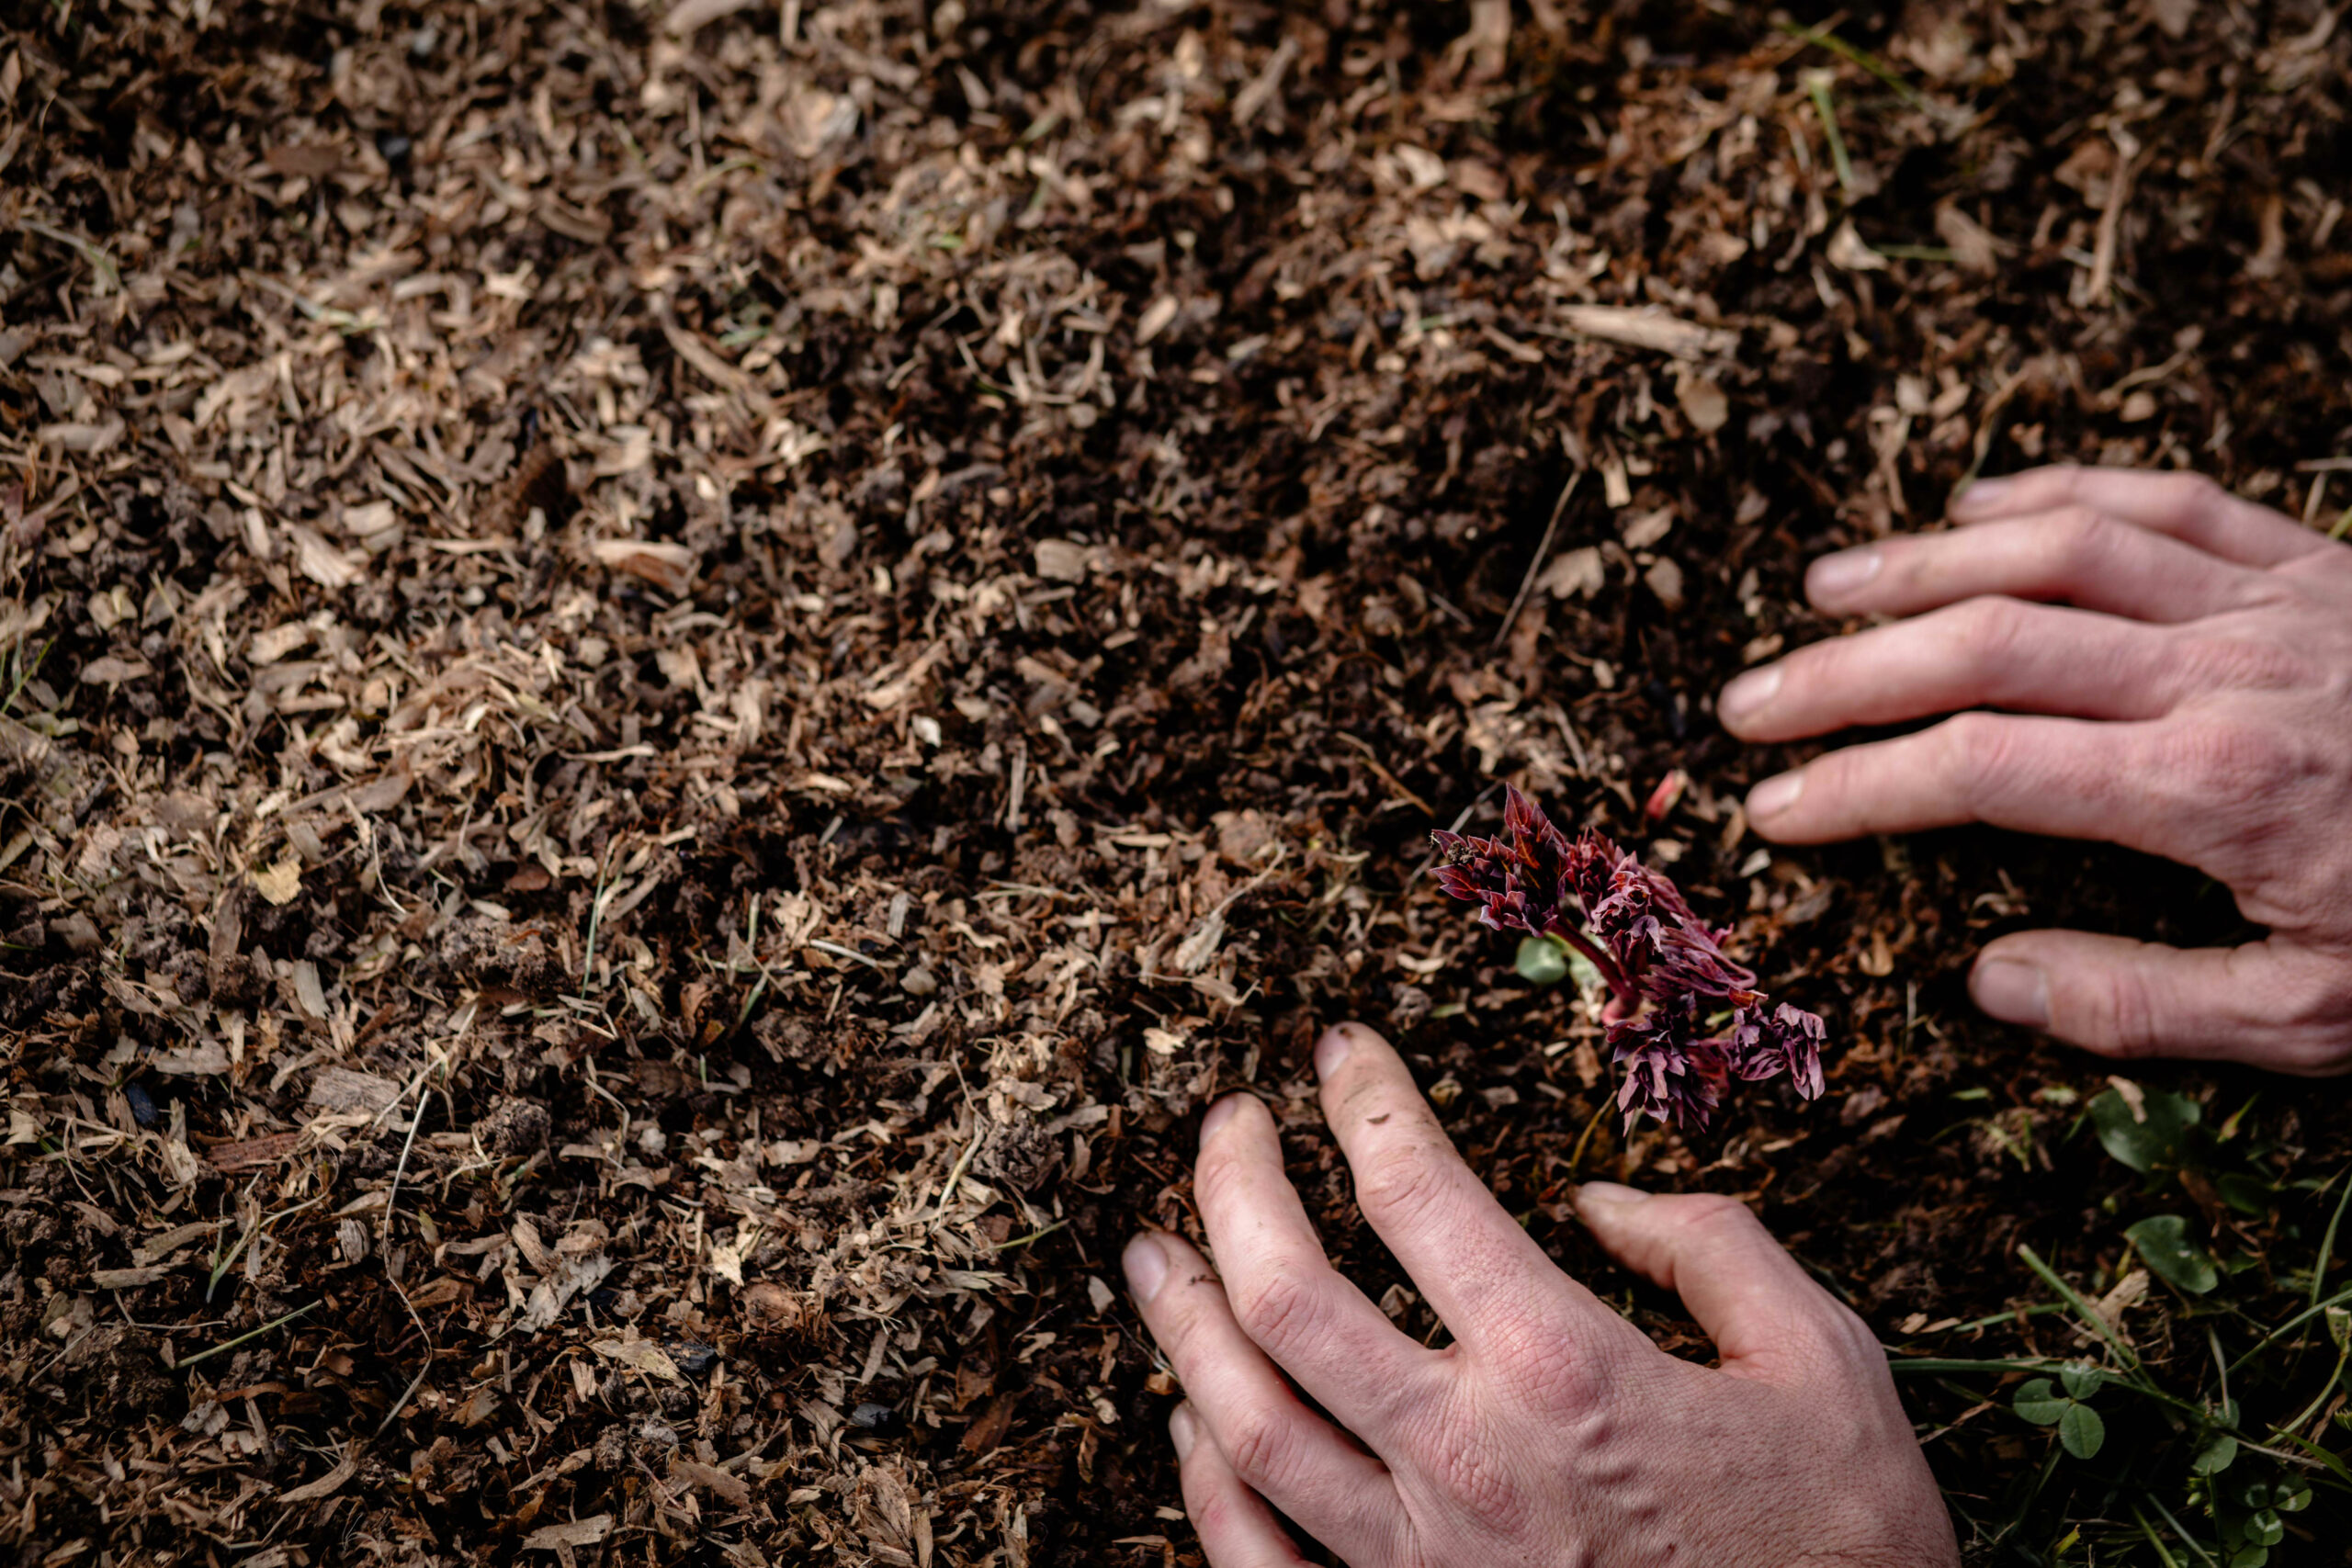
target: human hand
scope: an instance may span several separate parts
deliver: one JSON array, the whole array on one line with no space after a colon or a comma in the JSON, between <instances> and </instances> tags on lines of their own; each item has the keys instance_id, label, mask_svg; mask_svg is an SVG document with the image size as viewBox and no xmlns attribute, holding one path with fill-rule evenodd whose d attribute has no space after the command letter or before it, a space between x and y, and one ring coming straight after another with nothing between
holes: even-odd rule
<instances>
[{"instance_id":1,"label":"human hand","mask_svg":"<svg viewBox=\"0 0 2352 1568\"><path fill-rule=\"evenodd\" d=\"M1713 1196L1655 1196L1600 1182L1580 1189L1578 1213L1611 1256L1680 1297L1720 1349L1720 1371L1673 1359L1555 1266L1459 1159L1396 1054L1373 1031L1350 1023L1328 1032L1315 1050L1326 1116L1351 1168L1365 1216L1454 1337L1438 1351L1411 1340L1329 1262L1285 1172L1273 1118L1247 1094L1221 1100L1204 1118L1194 1191L1218 1268L1178 1237L1147 1233L1129 1244L1125 1268L1141 1314L1188 1393L1170 1419L1186 1506L1213 1568L1300 1568L1304 1562L1273 1517L1276 1507L1353 1568L1522 1568L1526 1565L1739 1564L1741 1568L1936 1568L1959 1562L1948 1518L1871 1333L1811 1280L1737 1201Z\"/></svg>"},{"instance_id":2,"label":"human hand","mask_svg":"<svg viewBox=\"0 0 2352 1568\"><path fill-rule=\"evenodd\" d=\"M2227 886L2268 939L2238 948L2187 951L2077 931L2021 931L1987 943L1972 974L1971 991L1984 1011L2114 1056L2165 1055L2244 1060L2293 1074L2324 1075L2352 1068L2352 550L2196 476L2061 467L1975 484L1951 504L1955 531L1878 542L1823 558L1808 572L1807 595L1825 612L1902 618L1808 648L1732 681L1717 703L1724 728L1749 740L1786 740L1968 709L1917 734L1839 750L1754 788L1748 819L1766 838L1801 844L1977 821L2033 832L2109 840L2191 864Z\"/></svg>"}]
</instances>

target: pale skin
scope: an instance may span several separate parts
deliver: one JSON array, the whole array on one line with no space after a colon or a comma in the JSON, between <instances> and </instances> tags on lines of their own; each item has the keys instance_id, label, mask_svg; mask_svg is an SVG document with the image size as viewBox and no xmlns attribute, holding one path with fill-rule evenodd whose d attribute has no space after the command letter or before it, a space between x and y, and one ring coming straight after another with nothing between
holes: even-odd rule
<instances>
[{"instance_id":1,"label":"pale skin","mask_svg":"<svg viewBox=\"0 0 2352 1568\"><path fill-rule=\"evenodd\" d=\"M1170 1418L1186 1505L1212 1568L1298 1568L1305 1561L1274 1508L1353 1568L1627 1568L1639 1563L1944 1568L1960 1561L1950 1525L1873 1337L1731 1200L1586 1183L1576 1207L1599 1243L1626 1269L1678 1293L1720 1354L1713 1369L1671 1359L1551 1261L1457 1156L1396 1053L1365 1027L1331 1030L1315 1053L1325 1115L1351 1168L1364 1215L1452 1335L1442 1350L1409 1339L1329 1262L1287 1179L1272 1117L1249 1096L1228 1096L1204 1118L1194 1190L1216 1267L1177 1236L1138 1235L1124 1259L1139 1312L1188 1394ZM1744 674L1718 700L1726 729L1765 742L1952 714L1916 735L1836 750L1752 791L1748 819L1768 839L1804 844L1972 822L2120 843L2192 864L2225 885L2268 938L2236 949L2184 952L2087 931L2021 931L1986 945L1970 984L1984 1010L2109 1055L2225 1058L2314 1077L2352 1069L2352 549L2192 476L2056 467L1974 486L1952 503L1953 531L1878 542L1815 561L1806 589L1818 609L1881 623Z\"/></svg>"},{"instance_id":2,"label":"pale skin","mask_svg":"<svg viewBox=\"0 0 2352 1568\"><path fill-rule=\"evenodd\" d=\"M1972 487L1951 504L1952 530L1866 545L1814 562L1806 592L1826 613L1886 620L1747 672L1722 692L1717 713L1744 739L1782 741L1952 713L1934 727L1894 739L1846 747L1756 786L1747 803L1751 825L1767 839L1804 844L1973 822L2064 837L2106 840L2195 866L2227 886L2267 939L2237 948L2184 951L2085 931L2021 931L1987 943L1972 972L1971 991L1984 1011L2113 1057L2160 1055L2237 1060L2287 1073L2332 1076L2352 1062L2352 548L2191 474L2048 468Z\"/></svg>"},{"instance_id":3,"label":"pale skin","mask_svg":"<svg viewBox=\"0 0 2352 1568\"><path fill-rule=\"evenodd\" d=\"M1713 1369L1671 1358L1552 1261L1458 1157L1398 1055L1372 1030L1348 1023L1327 1033L1315 1051L1325 1116L1350 1164L1364 1216L1453 1336L1442 1349L1409 1338L1329 1263L1288 1179L1272 1115L1249 1095L1228 1096L1204 1118L1194 1191L1216 1265L1177 1236L1149 1233L1130 1243L1124 1262L1138 1310L1188 1395L1170 1419L1187 1509L1213 1568L1298 1568L1306 1562L1269 1504L1354 1568L1622 1568L1740 1564L1745 1568L1947 1568L1960 1561L1950 1526L1874 1337L1731 1200L1585 1184L1577 1209L1601 1246L1628 1269L1679 1294L1721 1355Z\"/></svg>"}]
</instances>

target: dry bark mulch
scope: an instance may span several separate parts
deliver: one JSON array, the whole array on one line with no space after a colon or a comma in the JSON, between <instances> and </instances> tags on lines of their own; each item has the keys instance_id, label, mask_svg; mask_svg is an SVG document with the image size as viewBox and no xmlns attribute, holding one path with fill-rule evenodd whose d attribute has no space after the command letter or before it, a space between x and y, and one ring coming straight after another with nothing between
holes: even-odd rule
<instances>
[{"instance_id":1,"label":"dry bark mulch","mask_svg":"<svg viewBox=\"0 0 2352 1568\"><path fill-rule=\"evenodd\" d=\"M1950 1357L2073 1352L2016 1244L2100 1292L2131 1266L2119 1232L2145 1202L2080 1122L2107 1067L1975 1020L1958 981L1988 933L2057 922L2195 942L2238 934L2225 893L2122 853L1967 832L1801 852L1760 846L1736 803L1787 756L1731 744L1710 696L1739 667L1826 632L1796 587L1819 548L1935 522L1964 477L2057 459L2193 467L2324 526L2352 501L2346 31L2317 4L1849 7L1831 44L1743 6L818 4L127 0L0 10L0 1540L21 1562L669 1562L1018 1564L1195 1562L1159 1424L1172 1394L1117 1287L1115 1252L1136 1224L1193 1227L1186 1165L1205 1099L1248 1085L1294 1130L1295 1174L1335 1250L1413 1333L1439 1330L1361 1224L1314 1111L1305 1050L1322 1023L1361 1015L1399 1040L1466 1154L1548 1247L1690 1355L1704 1344L1597 1258L1565 1207L1578 1175L1740 1192L1895 1346ZM1495 820L1503 779L1646 849L1836 1042L1820 1105L1750 1096L1702 1138L1589 1125L1610 1089L1591 998L1532 988L1425 877L1430 828ZM2343 1092L2150 1066L2235 1124L2282 1195L2352 1158ZM1914 1388L1945 1485L1987 1517L2045 1438L1945 1389ZM2245 1280L2311 1265L2312 1224L2285 1196L2270 1216L2204 1215ZM2202 1366L2205 1344L2157 1295L2128 1321L2155 1365Z\"/></svg>"}]
</instances>

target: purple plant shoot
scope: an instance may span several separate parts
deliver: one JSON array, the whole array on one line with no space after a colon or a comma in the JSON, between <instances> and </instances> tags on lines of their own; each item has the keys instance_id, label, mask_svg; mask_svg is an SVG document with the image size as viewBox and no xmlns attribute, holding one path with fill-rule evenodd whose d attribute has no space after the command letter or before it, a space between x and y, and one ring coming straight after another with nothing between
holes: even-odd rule
<instances>
[{"instance_id":1,"label":"purple plant shoot","mask_svg":"<svg viewBox=\"0 0 2352 1568\"><path fill-rule=\"evenodd\" d=\"M1446 895L1479 906L1478 919L1490 929L1558 938L1589 960L1616 998L1606 1036L1623 1077L1616 1098L1628 1129L1644 1113L1691 1132L1704 1127L1732 1079L1756 1083L1786 1074L1802 1099L1815 1100L1825 1089L1820 1055L1826 1030L1820 1017L1784 1003L1775 1007L1756 988L1757 976L1723 953L1729 928L1711 929L1697 917L1674 884L1593 829L1570 840L1527 797L1512 787L1507 794L1503 836L1488 840L1440 830L1430 835L1444 858L1435 876ZM1708 1017L1729 1010L1728 1032L1702 1038Z\"/></svg>"}]
</instances>

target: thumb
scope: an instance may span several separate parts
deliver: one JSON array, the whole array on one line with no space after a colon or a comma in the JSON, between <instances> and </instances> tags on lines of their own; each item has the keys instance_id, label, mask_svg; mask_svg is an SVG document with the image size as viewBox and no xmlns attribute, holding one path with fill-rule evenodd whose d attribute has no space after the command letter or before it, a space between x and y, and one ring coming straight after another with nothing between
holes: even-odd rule
<instances>
[{"instance_id":1,"label":"thumb","mask_svg":"<svg viewBox=\"0 0 2352 1568\"><path fill-rule=\"evenodd\" d=\"M1743 1204L1730 1198L1709 1194L1656 1195L1608 1182L1588 1182L1575 1193L1576 1211L1600 1245L1618 1261L1659 1287L1677 1292L1695 1320L1716 1344L1724 1371L1788 1386L1803 1384L1832 1367L1847 1370L1857 1359L1883 1369L1883 1357L1871 1331L1810 1277Z\"/></svg>"},{"instance_id":2,"label":"thumb","mask_svg":"<svg viewBox=\"0 0 2352 1568\"><path fill-rule=\"evenodd\" d=\"M2154 1055L2241 1061L2305 1077L2338 1073L2352 1066L2352 984L2340 976L2340 965L2276 938L2234 948L2182 949L2095 933L2056 930L2015 933L1988 943L1974 965L1968 985L1977 1006L1996 1019L2039 1029L2104 1055L2126 1058Z\"/></svg>"}]
</instances>

